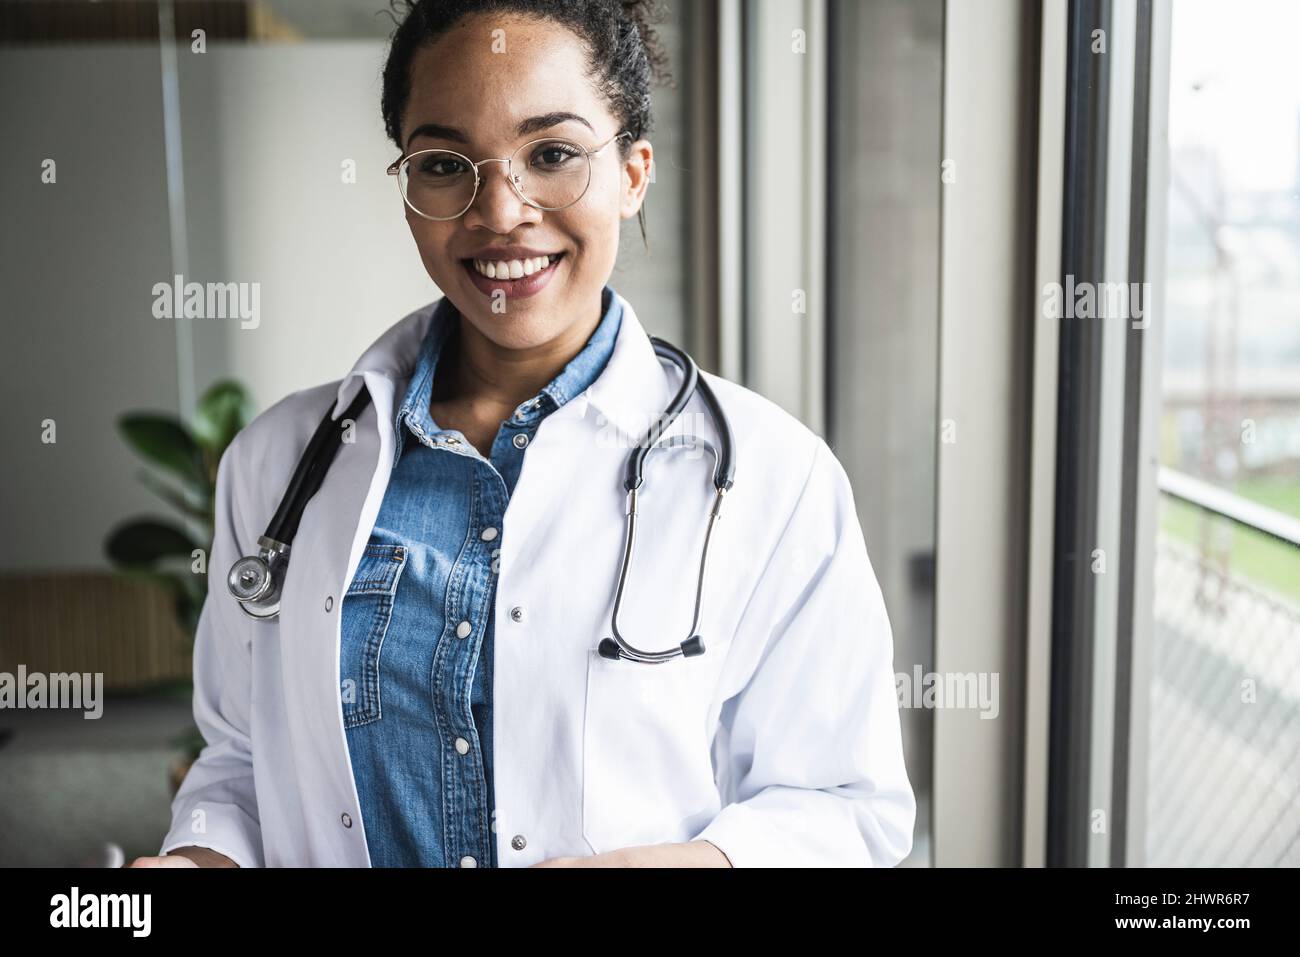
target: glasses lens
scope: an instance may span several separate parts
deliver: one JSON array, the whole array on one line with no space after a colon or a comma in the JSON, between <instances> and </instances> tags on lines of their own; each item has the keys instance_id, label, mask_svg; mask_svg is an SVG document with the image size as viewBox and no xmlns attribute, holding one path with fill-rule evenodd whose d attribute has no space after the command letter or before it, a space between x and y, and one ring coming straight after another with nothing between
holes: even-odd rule
<instances>
[{"instance_id":1,"label":"glasses lens","mask_svg":"<svg viewBox=\"0 0 1300 957\"><path fill-rule=\"evenodd\" d=\"M561 139L545 139L526 144L515 153L512 159L512 169L519 190L530 201L543 208L556 209L571 205L583 196L590 181L591 171L590 161L584 149L573 142Z\"/></svg>"},{"instance_id":2,"label":"glasses lens","mask_svg":"<svg viewBox=\"0 0 1300 957\"><path fill-rule=\"evenodd\" d=\"M475 172L466 158L450 151L430 150L414 154L406 160L399 173L399 184L408 203L426 216L441 219L453 218L461 214L472 202L475 188Z\"/></svg>"}]
</instances>

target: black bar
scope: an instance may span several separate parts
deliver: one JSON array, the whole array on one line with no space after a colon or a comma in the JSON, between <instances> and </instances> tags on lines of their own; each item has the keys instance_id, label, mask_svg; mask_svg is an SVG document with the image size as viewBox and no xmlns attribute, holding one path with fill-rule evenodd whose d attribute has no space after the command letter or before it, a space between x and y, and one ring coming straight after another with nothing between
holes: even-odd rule
<instances>
[{"instance_id":1,"label":"black bar","mask_svg":"<svg viewBox=\"0 0 1300 957\"><path fill-rule=\"evenodd\" d=\"M1080 866L1086 863L1090 810L1088 800L1095 586L1091 555L1096 546L1099 419L1102 343L1100 322L1077 319L1061 319L1057 428L1047 830L1047 863L1051 866ZM1075 282L1100 283L1104 277L1107 122L1109 106L1108 53L1092 53L1094 29L1109 39L1111 18L1110 0L1071 0L1069 11L1061 277L1073 276Z\"/></svg>"}]
</instances>

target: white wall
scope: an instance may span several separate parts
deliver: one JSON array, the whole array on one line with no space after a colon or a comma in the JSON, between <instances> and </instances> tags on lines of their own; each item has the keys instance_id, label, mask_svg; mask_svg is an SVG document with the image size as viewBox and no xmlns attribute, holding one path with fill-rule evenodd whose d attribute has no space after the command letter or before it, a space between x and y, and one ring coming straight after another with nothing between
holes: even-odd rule
<instances>
[{"instance_id":1,"label":"white wall","mask_svg":"<svg viewBox=\"0 0 1300 957\"><path fill-rule=\"evenodd\" d=\"M103 538L116 519L151 505L152 497L133 480L134 460L115 434L114 420L120 409L176 406L175 329L152 318L150 288L170 271L157 48L137 46L6 49L0 59L0 127L5 142L0 152L0 382L6 414L6 438L0 453L0 567L6 570L101 566ZM41 443L42 419L56 420L56 443ZM42 161L55 160L56 183L42 184Z\"/></svg>"},{"instance_id":2,"label":"white wall","mask_svg":"<svg viewBox=\"0 0 1300 957\"><path fill-rule=\"evenodd\" d=\"M168 513L135 479L138 463L115 433L115 418L127 409L177 410L192 367L194 393L229 375L249 385L259 411L289 392L343 376L365 347L401 316L440 295L419 261L388 166L397 153L384 135L379 106L385 40L334 40L295 44L210 44L202 55L177 47L187 281L260 283L260 322L252 329L233 319L155 319L153 285L173 277L160 56L157 46L127 44L10 48L0 59L0 124L6 145L0 156L0 323L5 338L3 389L12 428L0 468L0 570L106 567L101 544L112 525L135 512ZM644 251L635 219L624 224L622 254L611 283L633 302L650 332L684 342L687 262L683 197L689 168L684 105L690 85L656 93L658 164L648 203L650 252ZM58 443L41 445L40 422L56 419ZM57 160L57 184L41 184L41 161ZM671 50L681 41L675 19L662 32ZM343 183L342 162L356 160L356 183ZM179 321L193 334L177 337Z\"/></svg>"},{"instance_id":3,"label":"white wall","mask_svg":"<svg viewBox=\"0 0 1300 957\"><path fill-rule=\"evenodd\" d=\"M224 320L191 320L194 324L195 380L198 392L218 377L234 373L250 385L260 409L289 392L343 376L366 346L406 313L440 295L419 261L394 180L384 172L397 154L384 136L379 107L383 44L375 41L333 41L296 45L212 45L202 57L182 51L179 58L185 182L191 276L199 281L259 282L262 320L255 329ZM343 161L355 161L355 183L343 182Z\"/></svg>"}]
</instances>

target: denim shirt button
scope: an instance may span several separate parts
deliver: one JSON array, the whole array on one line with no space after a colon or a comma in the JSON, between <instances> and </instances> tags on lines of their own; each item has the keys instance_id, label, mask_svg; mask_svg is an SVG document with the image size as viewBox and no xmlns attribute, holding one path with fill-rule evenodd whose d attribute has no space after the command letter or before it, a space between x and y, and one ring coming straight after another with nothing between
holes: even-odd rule
<instances>
[{"instance_id":1,"label":"denim shirt button","mask_svg":"<svg viewBox=\"0 0 1300 957\"><path fill-rule=\"evenodd\" d=\"M462 317L445 297L431 319L394 422L396 434L391 479L373 521L372 542L384 548L369 550L374 576L359 568L355 587L316 595L317 609L329 623L338 612L340 693L355 688L356 703L342 703L356 796L335 820L359 841L364 836L373 866L496 868L499 855L515 866L546 856L546 850L513 829L529 824L527 816L496 814L493 749L494 731L504 731L493 709L491 656L493 636L508 628L510 643L530 641L535 628L529 592L509 584L497 594L503 567L504 520L534 438L548 416L590 387L611 359L620 326L621 302L608 287L601 296L605 310L599 329L546 390L523 398L492 431L488 453L478 448L467 433L435 421L431 403L439 356ZM394 792L404 793L418 774L410 798L427 812L399 820L362 814L369 802L381 809ZM433 751L393 743L431 730ZM435 715L443 717L440 728L430 724ZM431 759L439 773L425 774Z\"/></svg>"}]
</instances>

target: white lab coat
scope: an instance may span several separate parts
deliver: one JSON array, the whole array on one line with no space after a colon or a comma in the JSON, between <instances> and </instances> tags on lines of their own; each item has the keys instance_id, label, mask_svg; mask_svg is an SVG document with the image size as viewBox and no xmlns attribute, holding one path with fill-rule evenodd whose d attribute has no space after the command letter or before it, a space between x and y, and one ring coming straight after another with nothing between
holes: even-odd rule
<instances>
[{"instance_id":1,"label":"white lab coat","mask_svg":"<svg viewBox=\"0 0 1300 957\"><path fill-rule=\"evenodd\" d=\"M624 529L623 465L628 451L671 397L678 373L659 362L629 302L612 356L594 385L545 418L530 445L499 536L493 669L495 838L502 867L651 843L708 839L737 866L894 865L910 851L916 804L904 766L888 618L866 551L847 476L823 440L777 406L742 386L708 375L735 430L736 477L715 530L700 629L707 653L657 666L603 659L594 650L609 628ZM216 849L241 865L367 866L370 862L342 717L339 677L340 606L374 524L392 468L394 404L403 396L436 302L394 324L363 354L343 380L289 394L240 433L220 462L209 584L194 649L194 716L207 744L182 784L161 851L196 844ZM697 447L653 452L647 463L636 554L619 627L632 643L651 650L675 646L689 635L699 552L712 495L710 457ZM246 618L226 590L226 572L236 557L253 553L302 450L327 408L340 415L365 381L373 396L303 517L293 548L278 622ZM696 398L671 430L713 438L711 422Z\"/></svg>"}]
</instances>

